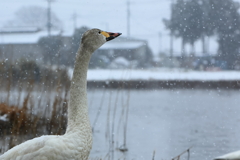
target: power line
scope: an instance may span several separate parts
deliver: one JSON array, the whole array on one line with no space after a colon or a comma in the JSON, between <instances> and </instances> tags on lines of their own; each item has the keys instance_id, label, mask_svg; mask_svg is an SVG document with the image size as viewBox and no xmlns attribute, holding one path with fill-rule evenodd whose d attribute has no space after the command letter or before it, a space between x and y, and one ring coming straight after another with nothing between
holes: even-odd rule
<instances>
[{"instance_id":1,"label":"power line","mask_svg":"<svg viewBox=\"0 0 240 160\"><path fill-rule=\"evenodd\" d=\"M72 18L73 22L74 31L77 27L77 22L78 14L75 12L74 12L71 18Z\"/></svg>"}]
</instances>

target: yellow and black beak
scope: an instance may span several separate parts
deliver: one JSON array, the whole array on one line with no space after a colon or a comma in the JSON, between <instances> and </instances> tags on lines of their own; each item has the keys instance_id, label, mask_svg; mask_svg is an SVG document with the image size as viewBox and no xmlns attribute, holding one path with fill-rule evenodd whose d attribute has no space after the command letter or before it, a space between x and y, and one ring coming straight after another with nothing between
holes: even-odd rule
<instances>
[{"instance_id":1,"label":"yellow and black beak","mask_svg":"<svg viewBox=\"0 0 240 160\"><path fill-rule=\"evenodd\" d=\"M115 33L109 32L101 31L101 34L105 36L106 37L106 41L109 41L121 35L123 33Z\"/></svg>"}]
</instances>

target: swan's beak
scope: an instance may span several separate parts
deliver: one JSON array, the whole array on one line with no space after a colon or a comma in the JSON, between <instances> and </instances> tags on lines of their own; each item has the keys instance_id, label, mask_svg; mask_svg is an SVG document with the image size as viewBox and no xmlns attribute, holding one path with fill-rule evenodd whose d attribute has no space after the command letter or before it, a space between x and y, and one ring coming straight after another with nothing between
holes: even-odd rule
<instances>
[{"instance_id":1,"label":"swan's beak","mask_svg":"<svg viewBox=\"0 0 240 160\"><path fill-rule=\"evenodd\" d=\"M101 34L102 34L106 37L106 41L109 41L121 35L123 33L118 33L106 32L102 31Z\"/></svg>"}]
</instances>

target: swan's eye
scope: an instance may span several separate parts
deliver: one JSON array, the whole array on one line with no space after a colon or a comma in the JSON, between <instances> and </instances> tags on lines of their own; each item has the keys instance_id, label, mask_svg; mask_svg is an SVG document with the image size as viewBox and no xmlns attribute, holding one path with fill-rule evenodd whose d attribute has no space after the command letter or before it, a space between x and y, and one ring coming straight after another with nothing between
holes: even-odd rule
<instances>
[{"instance_id":1,"label":"swan's eye","mask_svg":"<svg viewBox=\"0 0 240 160\"><path fill-rule=\"evenodd\" d=\"M101 34L101 31L99 31L98 34Z\"/></svg>"}]
</instances>

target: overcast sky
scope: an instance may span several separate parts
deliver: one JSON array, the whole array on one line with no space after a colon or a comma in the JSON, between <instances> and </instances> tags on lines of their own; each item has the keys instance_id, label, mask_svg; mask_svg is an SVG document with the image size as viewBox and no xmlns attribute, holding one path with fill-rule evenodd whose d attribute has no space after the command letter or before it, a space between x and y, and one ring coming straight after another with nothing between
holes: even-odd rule
<instances>
[{"instance_id":1,"label":"overcast sky","mask_svg":"<svg viewBox=\"0 0 240 160\"><path fill-rule=\"evenodd\" d=\"M78 28L83 25L93 28L99 28L104 30L111 31L122 32L123 36L127 36L127 0L116 1L110 0L90 0L55 0L52 4L52 10L59 18L64 24L63 28L65 33L72 33L73 27L74 27L72 18L71 18L74 13L78 14L77 23ZM144 39L148 40L150 47L155 55L160 51L169 52L169 31L165 29L162 19L165 18L169 19L170 15L170 4L171 0L130 0L130 36L137 38ZM8 21L14 19L15 13L17 10L24 6L38 6L47 7L47 0L0 0L1 9L0 12L0 28ZM216 52L217 46L213 39L210 44L210 52ZM174 51L180 52L180 40L175 40L174 47ZM201 47L200 43L197 43L197 52L201 52ZM161 38L159 37L161 32Z\"/></svg>"}]
</instances>

